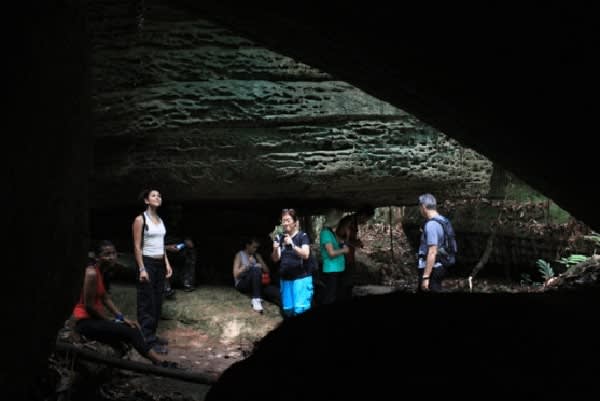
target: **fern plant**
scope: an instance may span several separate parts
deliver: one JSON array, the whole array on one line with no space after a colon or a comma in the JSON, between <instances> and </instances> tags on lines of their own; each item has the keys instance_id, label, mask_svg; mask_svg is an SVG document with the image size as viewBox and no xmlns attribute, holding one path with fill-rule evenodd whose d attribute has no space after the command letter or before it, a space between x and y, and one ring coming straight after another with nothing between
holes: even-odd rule
<instances>
[{"instance_id":1,"label":"fern plant","mask_svg":"<svg viewBox=\"0 0 600 401\"><path fill-rule=\"evenodd\" d=\"M556 261L564 265L568 268L574 265L576 265L585 261L588 259L588 256L581 254L572 254L567 257L564 257Z\"/></svg>"},{"instance_id":2,"label":"fern plant","mask_svg":"<svg viewBox=\"0 0 600 401\"><path fill-rule=\"evenodd\" d=\"M538 259L536 262L537 266L539 267L539 271L542 276L543 280L545 281L553 277L554 277L555 274L550 264L551 263L549 263L542 259Z\"/></svg>"}]
</instances>

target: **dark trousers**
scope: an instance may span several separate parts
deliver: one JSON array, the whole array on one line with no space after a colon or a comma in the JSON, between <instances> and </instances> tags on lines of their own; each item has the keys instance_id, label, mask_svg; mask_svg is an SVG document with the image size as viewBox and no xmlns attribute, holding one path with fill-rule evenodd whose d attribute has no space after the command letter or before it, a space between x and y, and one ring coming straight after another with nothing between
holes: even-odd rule
<instances>
[{"instance_id":1,"label":"dark trousers","mask_svg":"<svg viewBox=\"0 0 600 401\"><path fill-rule=\"evenodd\" d=\"M354 275L356 271L356 264L354 260L350 261L346 261L345 270L339 274L337 285L338 288L336 298L339 300L346 300L351 299L353 295L354 281ZM354 250L351 251L354 252Z\"/></svg>"},{"instance_id":2,"label":"dark trousers","mask_svg":"<svg viewBox=\"0 0 600 401\"><path fill-rule=\"evenodd\" d=\"M281 305L279 289L275 286L272 285L262 286L262 269L259 267L252 267L240 276L239 281L236 286L237 290L243 293L251 295L252 298L263 298L276 304Z\"/></svg>"},{"instance_id":3,"label":"dark trousers","mask_svg":"<svg viewBox=\"0 0 600 401\"><path fill-rule=\"evenodd\" d=\"M340 281L343 276L343 272L333 272L329 273L321 272L320 277L324 284L323 292L320 300L322 304L330 304L334 302L340 298Z\"/></svg>"},{"instance_id":4,"label":"dark trousers","mask_svg":"<svg viewBox=\"0 0 600 401\"><path fill-rule=\"evenodd\" d=\"M130 344L143 356L147 356L149 350L149 346L145 342L143 337L139 329L131 327L125 323L119 323L108 320L90 319L77 320L75 331L89 339L97 341L114 346L118 346L120 342Z\"/></svg>"},{"instance_id":5,"label":"dark trousers","mask_svg":"<svg viewBox=\"0 0 600 401\"><path fill-rule=\"evenodd\" d=\"M446 274L446 268L443 266L438 266L440 267L433 268L429 280L429 290L432 292L443 292L442 282ZM424 273L424 269L418 269L418 276L417 293L422 291L421 287Z\"/></svg>"},{"instance_id":6,"label":"dark trousers","mask_svg":"<svg viewBox=\"0 0 600 401\"><path fill-rule=\"evenodd\" d=\"M138 277L137 286L137 318L142 330L142 333L146 343L152 345L157 341L156 332L158 324L161 314L164 288L165 284L166 269L164 259L156 259L144 256L143 260L145 268L150 278L150 282L140 282Z\"/></svg>"},{"instance_id":7,"label":"dark trousers","mask_svg":"<svg viewBox=\"0 0 600 401\"><path fill-rule=\"evenodd\" d=\"M262 269L256 266L252 266L246 271L240 275L239 280L235 288L244 293L248 293L254 298L261 298L261 287Z\"/></svg>"},{"instance_id":8,"label":"dark trousers","mask_svg":"<svg viewBox=\"0 0 600 401\"><path fill-rule=\"evenodd\" d=\"M182 251L184 262L180 263L180 259L170 260L173 271L173 276L169 279L165 280L165 292L169 292L174 288L184 287L185 288L194 287L196 279L196 257L195 250L190 249Z\"/></svg>"},{"instance_id":9,"label":"dark trousers","mask_svg":"<svg viewBox=\"0 0 600 401\"><path fill-rule=\"evenodd\" d=\"M189 263L186 259L186 263L184 264L183 273L183 286L186 287L194 287L195 285L195 264Z\"/></svg>"}]
</instances>

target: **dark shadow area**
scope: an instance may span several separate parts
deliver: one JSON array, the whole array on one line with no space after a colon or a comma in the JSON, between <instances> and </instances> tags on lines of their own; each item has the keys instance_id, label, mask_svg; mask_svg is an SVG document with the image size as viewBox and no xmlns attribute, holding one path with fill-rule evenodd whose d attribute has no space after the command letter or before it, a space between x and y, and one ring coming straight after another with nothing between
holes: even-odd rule
<instances>
[{"instance_id":1,"label":"dark shadow area","mask_svg":"<svg viewBox=\"0 0 600 401\"><path fill-rule=\"evenodd\" d=\"M591 340L599 335L598 314L593 311L599 300L596 289L587 292L552 294L469 294L419 295L399 293L364 297L349 302L320 307L285 322L262 340L249 358L231 366L209 392L206 400L281 400L283 395L290 400L331 400L436 399L519 400L544 399L590 399L596 392L595 371L589 364L599 357L600 349L588 341L581 342L581 334ZM269 377L269 385L258 385L265 377Z\"/></svg>"}]
</instances>

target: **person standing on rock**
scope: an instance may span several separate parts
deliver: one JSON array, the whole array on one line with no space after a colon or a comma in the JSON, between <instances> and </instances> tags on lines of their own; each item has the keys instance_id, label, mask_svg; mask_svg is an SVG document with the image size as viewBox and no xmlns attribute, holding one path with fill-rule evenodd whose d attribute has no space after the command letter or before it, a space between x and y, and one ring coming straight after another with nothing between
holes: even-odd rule
<instances>
[{"instance_id":1,"label":"person standing on rock","mask_svg":"<svg viewBox=\"0 0 600 401\"><path fill-rule=\"evenodd\" d=\"M341 288L339 294L341 299L351 299L354 286L354 275L356 271L356 265L355 256L356 248L363 248L363 243L358 236L359 226L366 223L369 219L373 217L375 213L374 207L368 205L362 207L356 212L343 217L338 224L336 231L337 235L343 240L345 245L350 249L345 256L345 269L340 278L340 284Z\"/></svg>"},{"instance_id":2,"label":"person standing on rock","mask_svg":"<svg viewBox=\"0 0 600 401\"><path fill-rule=\"evenodd\" d=\"M325 287L321 296L319 296L321 304L330 304L336 301L340 287L340 278L345 269L345 255L349 253L350 249L343 241L341 237L338 233L340 232L338 223L341 217L341 212L334 209L328 213L319 237L320 250L323 264L321 277Z\"/></svg>"},{"instance_id":3,"label":"person standing on rock","mask_svg":"<svg viewBox=\"0 0 600 401\"><path fill-rule=\"evenodd\" d=\"M446 219L437 212L436 199L432 194L427 193L419 196L418 201L421 214L426 220L423 226L421 236L418 252L418 279L417 292L425 291L438 292L442 292L442 282L446 274L446 269L440 262L436 260L438 248L442 246L444 238L444 231L442 225L434 219Z\"/></svg>"},{"instance_id":4,"label":"person standing on rock","mask_svg":"<svg viewBox=\"0 0 600 401\"><path fill-rule=\"evenodd\" d=\"M164 240L166 233L166 228L162 219L158 216L157 211L162 204L162 195L157 189L147 189L142 192L141 196L146 206L146 210L136 217L132 225L133 242L135 259L138 267L137 296L137 315L146 343L158 353L167 353L167 340L157 336L156 332L161 314L163 295L165 287L165 279L172 276L172 269L166 253Z\"/></svg>"},{"instance_id":5,"label":"person standing on rock","mask_svg":"<svg viewBox=\"0 0 600 401\"><path fill-rule=\"evenodd\" d=\"M313 281L312 274L308 273L303 262L307 261L310 255L310 240L308 235L298 229L298 218L294 209L283 209L281 215L281 224L283 228L283 235L278 235L273 242L272 261L281 263L279 269L281 302L283 317L288 318L300 314L310 309L313 295Z\"/></svg>"}]
</instances>

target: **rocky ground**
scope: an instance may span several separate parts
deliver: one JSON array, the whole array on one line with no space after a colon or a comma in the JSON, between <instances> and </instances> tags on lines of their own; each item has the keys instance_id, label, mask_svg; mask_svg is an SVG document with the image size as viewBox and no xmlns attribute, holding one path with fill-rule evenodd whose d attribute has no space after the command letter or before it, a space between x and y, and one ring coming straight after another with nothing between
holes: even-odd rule
<instances>
[{"instance_id":1,"label":"rocky ground","mask_svg":"<svg viewBox=\"0 0 600 401\"><path fill-rule=\"evenodd\" d=\"M164 301L162 318L159 325L159 335L169 341L167 359L177 362L179 371L202 374L214 380L233 363L245 357L252 349L255 343L282 321L278 306L264 301L264 312L260 314L252 310L249 298L228 287L202 286L191 292L177 291L175 299ZM87 376L103 377L109 375L110 379L98 386L99 399L110 400L145 399L168 400L174 399L191 400L202 400L209 386L142 373L112 369L110 375L99 364L87 362L78 366L85 371L94 373ZM135 317L136 290L132 284L113 283L111 290L113 300L127 317ZM71 367L63 354L57 354L51 359L60 374L70 376L78 361L71 360ZM87 379L86 384L64 384L66 394L84 394L90 389L80 389L94 384ZM67 326L60 333L60 339L77 343L81 340ZM129 360L149 363L132 348L122 357ZM85 347L113 356L114 351L94 342Z\"/></svg>"}]
</instances>

